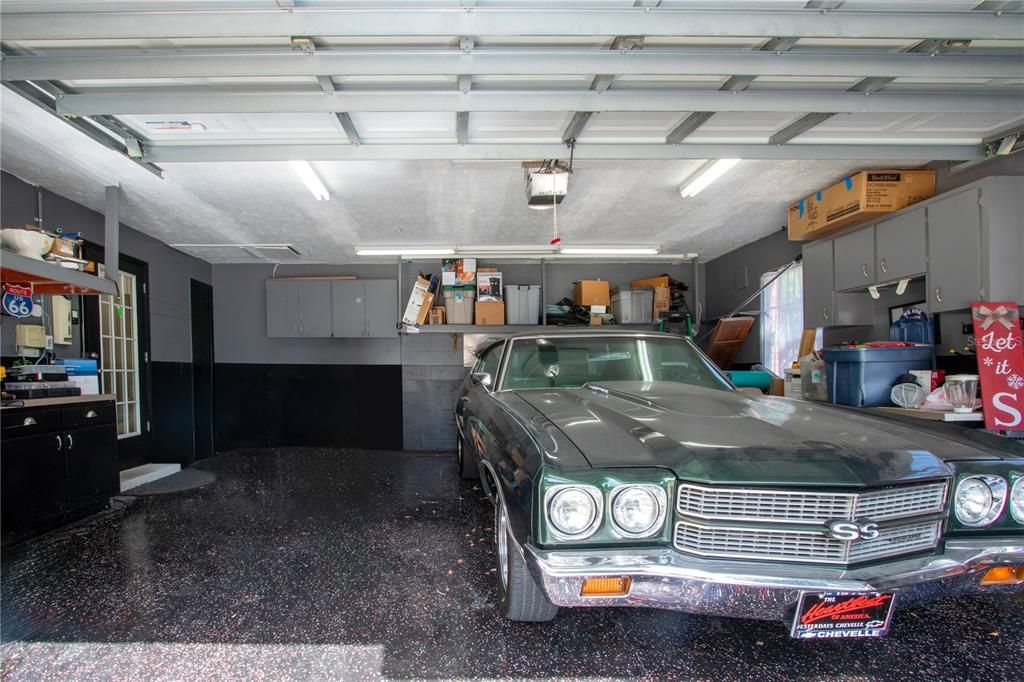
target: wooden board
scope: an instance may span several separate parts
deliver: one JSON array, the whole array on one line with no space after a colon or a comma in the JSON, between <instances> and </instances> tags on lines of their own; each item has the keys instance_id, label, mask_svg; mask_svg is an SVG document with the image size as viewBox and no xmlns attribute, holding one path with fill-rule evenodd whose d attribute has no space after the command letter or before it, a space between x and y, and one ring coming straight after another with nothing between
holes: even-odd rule
<instances>
[{"instance_id":1,"label":"wooden board","mask_svg":"<svg viewBox=\"0 0 1024 682\"><path fill-rule=\"evenodd\" d=\"M723 370L729 369L743 344L749 334L754 322L754 317L734 317L719 319L708 341L705 352L716 365Z\"/></svg>"}]
</instances>

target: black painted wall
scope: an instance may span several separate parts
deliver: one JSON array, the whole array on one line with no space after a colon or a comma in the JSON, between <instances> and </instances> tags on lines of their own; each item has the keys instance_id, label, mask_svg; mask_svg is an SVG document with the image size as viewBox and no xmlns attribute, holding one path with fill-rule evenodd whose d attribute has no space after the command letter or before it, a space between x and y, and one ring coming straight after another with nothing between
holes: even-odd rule
<instances>
[{"instance_id":1,"label":"black painted wall","mask_svg":"<svg viewBox=\"0 0 1024 682\"><path fill-rule=\"evenodd\" d=\"M294 446L325 446L401 450L403 445L402 402L402 373L400 365L306 365L217 363L214 372L215 447L218 452L243 447Z\"/></svg>"}]
</instances>

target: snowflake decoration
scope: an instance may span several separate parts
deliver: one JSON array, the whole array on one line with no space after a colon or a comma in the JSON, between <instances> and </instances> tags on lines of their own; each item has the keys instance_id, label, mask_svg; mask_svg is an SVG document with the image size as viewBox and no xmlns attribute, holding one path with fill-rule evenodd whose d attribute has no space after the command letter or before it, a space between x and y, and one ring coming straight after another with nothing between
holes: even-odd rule
<instances>
[{"instance_id":1,"label":"snowflake decoration","mask_svg":"<svg viewBox=\"0 0 1024 682\"><path fill-rule=\"evenodd\" d=\"M1007 379L1007 385L1012 389L1018 390L1024 387L1024 377L1018 374L1011 374Z\"/></svg>"},{"instance_id":2,"label":"snowflake decoration","mask_svg":"<svg viewBox=\"0 0 1024 682\"><path fill-rule=\"evenodd\" d=\"M994 359L991 357L985 357L984 362L985 366L990 366L994 365Z\"/></svg>"}]
</instances>

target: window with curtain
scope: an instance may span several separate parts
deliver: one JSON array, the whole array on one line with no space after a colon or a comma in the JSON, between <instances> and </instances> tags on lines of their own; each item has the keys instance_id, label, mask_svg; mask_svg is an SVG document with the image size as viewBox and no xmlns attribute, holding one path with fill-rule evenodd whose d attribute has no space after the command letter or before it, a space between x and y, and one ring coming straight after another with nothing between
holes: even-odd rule
<instances>
[{"instance_id":1,"label":"window with curtain","mask_svg":"<svg viewBox=\"0 0 1024 682\"><path fill-rule=\"evenodd\" d=\"M803 289L802 264L797 264L781 275L761 293L761 350L762 364L781 377L786 369L796 360L803 330ZM763 274L760 281L762 287L778 273L779 269ZM821 348L821 330L818 328L815 346Z\"/></svg>"}]
</instances>

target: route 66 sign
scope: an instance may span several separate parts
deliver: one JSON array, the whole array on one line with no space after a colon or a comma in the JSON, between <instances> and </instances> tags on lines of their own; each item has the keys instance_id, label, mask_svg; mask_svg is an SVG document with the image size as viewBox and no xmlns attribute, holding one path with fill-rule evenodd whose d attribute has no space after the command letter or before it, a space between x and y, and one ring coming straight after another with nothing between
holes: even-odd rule
<instances>
[{"instance_id":1,"label":"route 66 sign","mask_svg":"<svg viewBox=\"0 0 1024 682\"><path fill-rule=\"evenodd\" d=\"M31 313L33 308L32 295L33 292L31 284L21 284L3 283L2 309L4 313L19 318L28 317Z\"/></svg>"}]
</instances>

